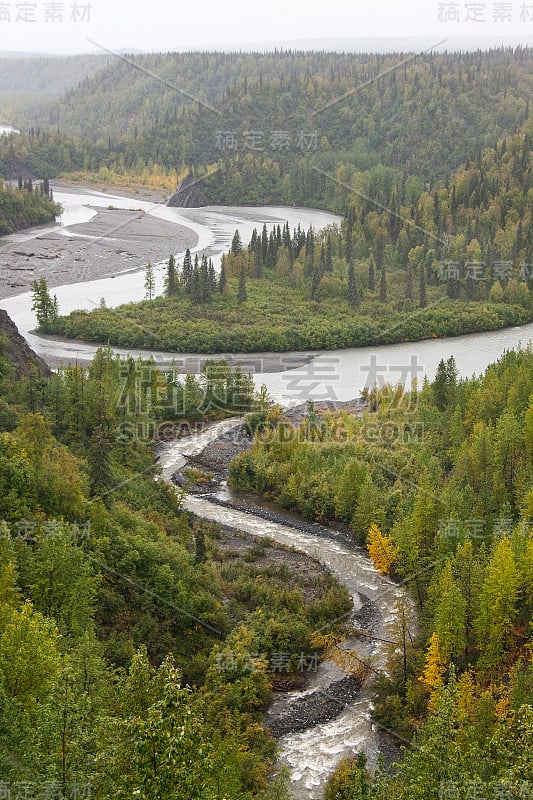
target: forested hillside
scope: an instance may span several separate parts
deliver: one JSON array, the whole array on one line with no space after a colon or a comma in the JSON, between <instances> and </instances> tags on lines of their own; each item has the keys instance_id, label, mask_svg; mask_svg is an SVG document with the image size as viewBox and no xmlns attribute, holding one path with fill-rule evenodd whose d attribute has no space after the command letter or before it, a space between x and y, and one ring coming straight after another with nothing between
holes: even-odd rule
<instances>
[{"instance_id":1,"label":"forested hillside","mask_svg":"<svg viewBox=\"0 0 533 800\"><path fill-rule=\"evenodd\" d=\"M322 348L331 349L462 334L520 324L533 319L533 226L530 197L532 189L532 121L519 132L503 139L493 148L487 148L430 192L421 180L379 165L363 173L343 165L331 179L307 169L306 175L321 186L328 207L345 211L343 225L318 232L262 227L244 248L237 233L230 252L224 260L221 279L209 281L207 258L193 265L189 257L177 268L163 297L121 307L118 312L103 308L73 313L52 323L51 332L92 341L185 352L276 351Z\"/></svg>"},{"instance_id":2,"label":"forested hillside","mask_svg":"<svg viewBox=\"0 0 533 800\"><path fill-rule=\"evenodd\" d=\"M421 611L422 632L417 643L410 641L399 609L393 674L379 681L379 699L374 716L378 724L413 742L396 776L367 777L364 759L345 764L330 784L327 800L370 798L469 798L475 790L480 797L524 798L531 796L533 739L533 673L531 665L533 594L532 482L533 478L533 352L508 353L479 378L459 381L453 358L441 363L434 382L409 393L390 387L368 392L368 409L362 418L339 411L318 415L311 404L304 424L296 429L282 418L275 427L256 415L250 418L258 433L253 450L236 457L229 472L232 487L259 492L276 503L317 520L336 518L350 526L356 539L366 546L378 569L403 580L411 589Z\"/></svg>"},{"instance_id":3,"label":"forested hillside","mask_svg":"<svg viewBox=\"0 0 533 800\"><path fill-rule=\"evenodd\" d=\"M531 50L520 49L460 54L366 55L286 52L270 54L159 54L115 59L108 67L52 103L45 114L36 115L33 131L51 129L62 137L62 147L56 146L57 140L11 142L15 153L0 153L0 170L5 174L14 168L10 160L27 151L33 171L51 176L64 171L101 172L102 179L114 173L140 176L145 171L157 178L174 169L179 174L191 166L201 170L223 163L225 178L215 181L208 192L213 201L233 202L236 197L245 202L327 202L316 176L302 177L309 164L331 172L343 163L363 172L380 163L434 183L476 155L483 146L493 146L502 135L511 133L528 118L533 89ZM85 137L83 141L69 141L72 135Z\"/></svg>"},{"instance_id":4,"label":"forested hillside","mask_svg":"<svg viewBox=\"0 0 533 800\"><path fill-rule=\"evenodd\" d=\"M94 140L120 142L126 166L139 158L173 167L211 163L222 155L217 144L217 131L235 131L241 139L245 131L262 131L265 135L262 144L268 155L286 162L291 152L271 147L271 132L288 129L292 136L292 160L297 152L295 139L300 131L318 131L318 149L323 160L336 153L363 169L378 161L432 178L445 176L484 145L490 145L526 118L533 90L533 74L530 50L500 50L487 53L413 55L410 59L400 54L370 55L289 52L272 54L179 54L134 56L126 60L116 59L103 71L53 104L49 122L65 133L81 134Z\"/></svg>"},{"instance_id":5,"label":"forested hillside","mask_svg":"<svg viewBox=\"0 0 533 800\"><path fill-rule=\"evenodd\" d=\"M58 98L105 66L109 60L108 55L94 55L54 57L48 56L37 56L24 58L0 57L0 123L10 123L22 130L37 125L47 124L46 110L51 99Z\"/></svg>"},{"instance_id":6,"label":"forested hillside","mask_svg":"<svg viewBox=\"0 0 533 800\"><path fill-rule=\"evenodd\" d=\"M204 375L179 380L160 373L151 362L122 362L107 350L99 351L89 368L67 367L48 378L31 365L16 382L2 336L0 359L0 764L3 787L31 786L32 796L124 798L139 794L154 799L164 794L184 800L225 796L241 800L285 795L280 787L265 795L268 771L275 753L274 741L261 725L261 713L269 696L275 654L291 641L301 659L318 652L310 637L317 627L335 631L334 622L352 606L348 593L313 563L292 573L272 543L234 538L217 526L199 523L181 510L179 493L157 477L153 451L160 419L204 420L208 412L222 415L255 403L249 378L222 365L207 365ZM250 668L249 652L261 654Z\"/></svg>"}]
</instances>

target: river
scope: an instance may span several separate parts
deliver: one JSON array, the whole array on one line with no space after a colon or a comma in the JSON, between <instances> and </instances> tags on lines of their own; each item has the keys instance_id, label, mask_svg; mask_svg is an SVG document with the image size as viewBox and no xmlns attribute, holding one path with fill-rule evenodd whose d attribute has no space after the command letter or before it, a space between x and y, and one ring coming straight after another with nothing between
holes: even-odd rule
<instances>
[{"instance_id":1,"label":"river","mask_svg":"<svg viewBox=\"0 0 533 800\"><path fill-rule=\"evenodd\" d=\"M264 373L260 368L262 354L257 354L256 385L266 384L271 395L285 405L310 400L348 400L356 397L366 384L408 382L413 378L433 377L439 360L454 355L461 375L479 374L507 350L529 343L533 336L533 324L521 327L490 333L396 345L343 350L332 353L314 353L306 366L280 373ZM350 591L356 612L364 605L371 610L364 624L376 638L359 639L348 644L361 657L380 669L386 664L387 646L378 639L396 639L396 604L404 595L402 589L377 573L363 551L344 539L315 525L312 534L253 515L214 504L205 496L187 496L183 505L196 514L260 536L268 536L284 545L291 545L326 565ZM54 192L54 197L66 207L59 226L49 228L71 236L67 226L89 220L96 212L87 205L107 207L110 202L123 208L141 208L156 217L189 226L199 235L197 249L219 254L228 248L236 227L246 242L253 228L275 223L319 227L338 221L334 215L310 209L276 208L238 208L170 209L141 201L87 190L77 193ZM364 749L371 766L375 765L380 747L379 735L371 720L372 696L368 687L334 720L297 734L287 735L280 740L280 761L289 768L294 800L317 800L322 797L324 782L342 757ZM109 306L143 298L143 272L119 274L115 278L54 288L62 313L75 308L92 308L103 295ZM42 357L89 360L95 349L89 345L48 340L30 333L36 322L31 311L31 297L28 293L0 301L31 345ZM214 426L208 431L164 446L160 460L166 480L184 463L187 456L200 451L210 439L238 423L235 419ZM334 667L326 662L314 676L309 689L327 686L336 676ZM154 354L159 362L169 364L177 354ZM17 235L25 241L39 232L27 232ZM162 262L157 276L161 286ZM228 500L227 491L220 499Z\"/></svg>"},{"instance_id":2,"label":"river","mask_svg":"<svg viewBox=\"0 0 533 800\"><path fill-rule=\"evenodd\" d=\"M385 669L389 646L378 639L398 640L396 604L402 598L410 612L411 624L410 632L414 633L415 617L412 601L401 588L385 577L378 574L363 549L355 546L341 535L313 524L313 533L304 532L288 525L271 522L253 514L222 507L209 501L209 496L186 495L183 506L198 516L230 526L257 536L267 536L279 543L293 547L324 564L347 588L353 600L355 614L364 606L365 614L364 628L379 639L363 638L347 641L346 646L376 669ZM372 702L371 686L366 685L359 694L334 720L298 733L285 735L279 740L280 764L287 767L291 776L291 796L296 800L318 800L322 798L325 781L342 758L364 750L371 768L376 765L380 749L380 735L371 720ZM199 453L210 441L239 424L237 418L217 423L205 431L161 446L159 460L164 479L169 480L174 472L185 465L188 456ZM305 692L325 688L342 675L338 667L326 661L320 667ZM285 705L300 694L295 692L277 700L277 705ZM224 500L239 499L226 489L217 495Z\"/></svg>"},{"instance_id":3,"label":"river","mask_svg":"<svg viewBox=\"0 0 533 800\"><path fill-rule=\"evenodd\" d=\"M461 375L465 377L480 373L507 350L526 345L533 339L533 324L498 331L439 340L434 339L413 343L348 349L331 352L315 351L305 367L278 373L265 372L262 362L272 363L267 354L247 354L242 357L252 365L256 385L266 384L271 396L283 404L292 404L309 400L348 400L358 395L363 387L385 383L410 383L412 379L433 378L439 361L453 355ZM4 240L25 241L48 229L72 237L69 226L89 221L97 212L89 206L107 208L109 204L128 209L141 208L154 217L188 226L198 235L197 253L207 249L218 262L221 253L228 249L235 229L239 229L243 242L248 240L254 227L289 222L291 228L300 224L306 228L311 224L316 229L338 221L336 216L320 210L278 207L210 207L198 209L178 209L87 189L79 192L63 192L58 188L53 195L65 208L59 225L17 234ZM113 278L55 287L61 313L78 308L92 309L105 296L108 307L113 307L130 300L141 300L144 295L144 272L118 274ZM32 348L46 360L90 360L96 351L94 346L77 342L66 342L43 338L31 333L36 325L29 292L0 301ZM117 349L117 353L153 356L159 364L170 365L177 354ZM164 267L161 261L156 272L158 290L162 289ZM196 358L198 354L180 354L179 359ZM287 362L300 354L286 353Z\"/></svg>"}]
</instances>

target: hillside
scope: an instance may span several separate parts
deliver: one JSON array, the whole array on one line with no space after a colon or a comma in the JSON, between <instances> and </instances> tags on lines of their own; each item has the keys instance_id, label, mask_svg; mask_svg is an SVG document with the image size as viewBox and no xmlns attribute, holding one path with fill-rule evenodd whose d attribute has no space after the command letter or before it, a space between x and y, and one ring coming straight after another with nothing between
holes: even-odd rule
<instances>
[{"instance_id":1,"label":"hillside","mask_svg":"<svg viewBox=\"0 0 533 800\"><path fill-rule=\"evenodd\" d=\"M28 345L26 341L20 334L17 328L6 312L0 308L0 338L4 338L4 354L6 358L12 366L16 378L29 377L32 367L40 377L51 377L51 371L47 365Z\"/></svg>"},{"instance_id":2,"label":"hillside","mask_svg":"<svg viewBox=\"0 0 533 800\"><path fill-rule=\"evenodd\" d=\"M364 346L492 330L533 320L533 230L530 196L533 184L532 127L531 119L519 132L486 149L431 192L421 182L380 166L363 173L341 166L332 180L307 170L308 197L312 197L310 179L322 187L321 201L328 207L345 212L342 228L331 228L322 233L274 229L257 231L245 248L236 239L225 262L223 282L209 284L207 262L195 266L196 279L190 262L182 264L166 296L110 310L79 311L54 321L53 333L99 342L185 352L289 351ZM239 178L226 185L224 172L202 182L203 196L227 201Z\"/></svg>"},{"instance_id":3,"label":"hillside","mask_svg":"<svg viewBox=\"0 0 533 800\"><path fill-rule=\"evenodd\" d=\"M493 146L501 136L510 133L527 118L533 93L533 64L529 48L501 49L484 53L442 54L352 54L285 52L271 54L235 53L158 54L115 58L105 69L51 102L45 113L34 115L34 127L59 129L63 135L80 135L107 148L106 166L127 169L156 164L178 170L247 155L257 155L277 163L282 173L304 157L329 170L339 163L349 163L363 170L380 163L431 179L444 177L484 146ZM263 141L250 143L243 134L252 131L263 133ZM272 137L276 131L287 131L292 140L275 143ZM229 147L220 132L235 132L236 145ZM299 140L302 134L312 138Z\"/></svg>"},{"instance_id":4,"label":"hillside","mask_svg":"<svg viewBox=\"0 0 533 800\"><path fill-rule=\"evenodd\" d=\"M57 57L37 55L24 57L8 56L0 53L0 122L10 123L22 130L33 125L45 125L49 122L46 118L48 104L51 99L60 97L73 87L92 76L110 61L107 55L90 55Z\"/></svg>"}]
</instances>

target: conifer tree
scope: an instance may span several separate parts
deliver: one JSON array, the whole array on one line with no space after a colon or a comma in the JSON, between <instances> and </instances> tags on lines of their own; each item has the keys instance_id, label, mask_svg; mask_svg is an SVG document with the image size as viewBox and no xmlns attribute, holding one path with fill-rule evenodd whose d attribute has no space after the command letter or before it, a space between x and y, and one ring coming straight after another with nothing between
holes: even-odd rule
<instances>
[{"instance_id":1,"label":"conifer tree","mask_svg":"<svg viewBox=\"0 0 533 800\"><path fill-rule=\"evenodd\" d=\"M316 294L321 281L321 271L318 265L315 265L313 271L312 277L311 292L311 297L314 301L316 298Z\"/></svg>"},{"instance_id":2,"label":"conifer tree","mask_svg":"<svg viewBox=\"0 0 533 800\"><path fill-rule=\"evenodd\" d=\"M348 280L347 297L348 303L350 307L355 308L359 304L359 300L354 266L353 263L350 263L348 269Z\"/></svg>"},{"instance_id":3,"label":"conifer tree","mask_svg":"<svg viewBox=\"0 0 533 800\"><path fill-rule=\"evenodd\" d=\"M246 275L244 267L241 267L239 278L237 298L239 304L245 303L247 299L246 282Z\"/></svg>"},{"instance_id":4,"label":"conifer tree","mask_svg":"<svg viewBox=\"0 0 533 800\"><path fill-rule=\"evenodd\" d=\"M184 287L186 293L190 293L191 287L191 281L193 269L192 259L191 254L189 249L187 248L184 258L182 270L182 278Z\"/></svg>"},{"instance_id":5,"label":"conifer tree","mask_svg":"<svg viewBox=\"0 0 533 800\"><path fill-rule=\"evenodd\" d=\"M207 257L204 253L201 258L200 273L199 271L200 290L201 303L206 303L210 300L209 283L209 271Z\"/></svg>"},{"instance_id":6,"label":"conifer tree","mask_svg":"<svg viewBox=\"0 0 533 800\"><path fill-rule=\"evenodd\" d=\"M254 250L254 275L256 279L261 279L263 274L263 266L260 245Z\"/></svg>"},{"instance_id":7,"label":"conifer tree","mask_svg":"<svg viewBox=\"0 0 533 800\"><path fill-rule=\"evenodd\" d=\"M231 250L232 254L237 255L242 252L242 243L239 231L237 229L234 234L231 245Z\"/></svg>"},{"instance_id":8,"label":"conifer tree","mask_svg":"<svg viewBox=\"0 0 533 800\"><path fill-rule=\"evenodd\" d=\"M373 255L371 254L369 262L368 275L368 288L372 293L375 289L375 264Z\"/></svg>"},{"instance_id":9,"label":"conifer tree","mask_svg":"<svg viewBox=\"0 0 533 800\"><path fill-rule=\"evenodd\" d=\"M177 274L175 257L171 253L167 265L167 270L165 282L166 297L174 297L178 292L178 278Z\"/></svg>"},{"instance_id":10,"label":"conifer tree","mask_svg":"<svg viewBox=\"0 0 533 800\"><path fill-rule=\"evenodd\" d=\"M202 290L200 278L200 273L198 264L198 260L196 257L194 266L190 283L190 295L191 301L194 305L198 305L202 303Z\"/></svg>"},{"instance_id":11,"label":"conifer tree","mask_svg":"<svg viewBox=\"0 0 533 800\"><path fill-rule=\"evenodd\" d=\"M386 302L387 298L387 293L386 272L385 267L383 264L381 269L380 288L380 302Z\"/></svg>"},{"instance_id":12,"label":"conifer tree","mask_svg":"<svg viewBox=\"0 0 533 800\"><path fill-rule=\"evenodd\" d=\"M52 322L56 321L58 314L58 304L56 294L52 297L49 291L47 283L45 278L41 278L32 282L31 286L32 290L32 311L36 312L38 324L40 329L46 332Z\"/></svg>"},{"instance_id":13,"label":"conifer tree","mask_svg":"<svg viewBox=\"0 0 533 800\"><path fill-rule=\"evenodd\" d=\"M333 272L332 244L331 235L332 234L328 233L326 241L325 262L325 271L329 272Z\"/></svg>"},{"instance_id":14,"label":"conifer tree","mask_svg":"<svg viewBox=\"0 0 533 800\"><path fill-rule=\"evenodd\" d=\"M152 301L155 291L155 279L153 267L149 261L145 268L145 279L144 283L145 293L145 298Z\"/></svg>"},{"instance_id":15,"label":"conifer tree","mask_svg":"<svg viewBox=\"0 0 533 800\"><path fill-rule=\"evenodd\" d=\"M208 268L208 290L210 298L217 290L217 286L216 275L214 265L212 260L210 257Z\"/></svg>"},{"instance_id":16,"label":"conifer tree","mask_svg":"<svg viewBox=\"0 0 533 800\"><path fill-rule=\"evenodd\" d=\"M222 255L220 272L218 285L218 289L221 294L224 293L227 281L226 275L225 262L225 257L226 256Z\"/></svg>"}]
</instances>

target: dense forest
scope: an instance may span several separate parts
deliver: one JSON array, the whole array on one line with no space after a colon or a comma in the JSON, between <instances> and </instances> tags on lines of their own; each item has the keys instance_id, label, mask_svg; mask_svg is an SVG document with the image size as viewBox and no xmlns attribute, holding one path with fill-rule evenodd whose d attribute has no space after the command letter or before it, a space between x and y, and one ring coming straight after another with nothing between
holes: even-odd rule
<instances>
[{"instance_id":1,"label":"dense forest","mask_svg":"<svg viewBox=\"0 0 533 800\"><path fill-rule=\"evenodd\" d=\"M0 406L0 769L5 786L31 785L34 797L66 797L123 798L138 794L155 799L164 793L180 799L284 797L279 784L267 790L267 775L275 753L274 741L261 725L261 712L269 698L274 656L290 641L301 659L317 652L310 635L317 627L335 631L334 621L352 606L348 592L318 568L292 573L267 540L243 550L229 548L220 527L197 522L180 509L180 494L158 478L153 451L160 419L193 421L255 406L250 379L223 364L207 365L203 376L182 378L159 372L151 362L122 362L108 350L101 350L87 369L71 365L48 377L33 366L16 378L2 339ZM252 670L244 657L251 652L261 654Z\"/></svg>"},{"instance_id":2,"label":"dense forest","mask_svg":"<svg viewBox=\"0 0 533 800\"><path fill-rule=\"evenodd\" d=\"M519 48L475 53L390 55L282 52L266 54L160 54L115 58L110 65L51 103L46 113L36 114L25 135L0 150L0 174L10 175L25 156L28 168L40 177L53 177L65 172L107 176L149 174L155 179L193 167L199 171L222 165L222 178L209 185L210 202L292 202L324 205L328 202L319 182L307 169L310 164L330 173L344 163L363 172L380 163L433 182L446 177L485 146L493 146L504 134L510 134L528 118L532 95L531 50Z\"/></svg>"},{"instance_id":3,"label":"dense forest","mask_svg":"<svg viewBox=\"0 0 533 800\"><path fill-rule=\"evenodd\" d=\"M273 658L289 648L296 659L335 652L348 633L338 622L352 606L347 592L323 571L291 569L270 540L250 541L184 513L181 493L161 480L153 447L164 433L241 413L255 443L231 462L229 483L312 520L334 522L367 551L377 570L408 587L419 611L419 633L412 639L400 604L388 672L375 677L374 723L404 745L403 761L390 770L380 763L372 776L361 754L342 763L326 788L326 800L526 800L533 788L533 682L531 625L533 606L533 349L507 353L480 377L460 379L453 358L441 362L433 383L367 389L362 413L309 408L298 426L254 392L252 378L222 362L208 362L200 376L161 372L152 361L121 360L106 346L88 367L68 365L54 373L10 363L6 339L0 335L0 777L9 785L31 785L36 796L74 797L197 800L287 800L285 778L270 780L277 747L261 721L275 681ZM145 302L62 316L43 278L33 284L34 307L41 330L107 343L199 352L332 348L451 335L533 320L532 50L503 48L485 53L362 55L316 53L147 55L117 58L95 75L85 74L38 114L19 96L25 134L0 138L0 175L20 181L17 188L0 188L0 234L52 217L58 212L46 187L35 189L33 179L66 175L171 189L186 174L198 177L198 202L305 204L337 211L343 222L322 231L264 227L243 243L237 233L217 275L208 256L169 257L164 297L153 297L153 269L147 265Z\"/></svg>"},{"instance_id":4,"label":"dense forest","mask_svg":"<svg viewBox=\"0 0 533 800\"><path fill-rule=\"evenodd\" d=\"M9 123L20 129L29 128L43 117L47 119L47 110L51 100L60 97L66 92L90 77L108 63L110 59L107 55L95 54L96 55L64 56L0 57L0 124Z\"/></svg>"},{"instance_id":5,"label":"dense forest","mask_svg":"<svg viewBox=\"0 0 533 800\"><path fill-rule=\"evenodd\" d=\"M375 721L412 742L396 775L368 777L363 759L345 763L330 783L327 800L370 798L531 797L533 737L533 672L531 664L533 595L532 481L533 477L533 351L508 353L478 378L459 380L453 358L441 362L435 380L407 393L400 386L368 391L366 412L361 416L340 411L318 414L310 403L305 423L296 428L281 418L274 427L262 414L251 414L249 424L258 432L253 449L234 458L229 479L234 488L259 492L283 507L320 521L336 518L349 526L358 542L366 545L378 569L406 582L420 607L422 630L418 641L410 642L398 614L398 641L405 646L394 649L392 677L379 679Z\"/></svg>"},{"instance_id":6,"label":"dense forest","mask_svg":"<svg viewBox=\"0 0 533 800\"><path fill-rule=\"evenodd\" d=\"M21 229L49 222L54 222L56 216L62 212L59 204L53 202L52 194L47 181L33 186L32 181L20 182L16 188L8 185L4 186L0 179L0 235L9 234Z\"/></svg>"},{"instance_id":7,"label":"dense forest","mask_svg":"<svg viewBox=\"0 0 533 800\"><path fill-rule=\"evenodd\" d=\"M187 253L181 265L169 264L166 296L112 310L99 308L91 312L79 311L55 320L49 330L62 335L123 346L139 346L180 352L281 351L322 348L328 349L456 335L520 324L533 319L533 231L530 196L532 189L532 123L480 153L431 193L419 179L402 177L396 170L380 166L363 173L341 166L334 181L319 176L330 195L329 207L344 208L343 225L318 232L276 228L256 230L246 247L237 234L223 263L220 279L210 278L207 258L193 262Z\"/></svg>"}]
</instances>

